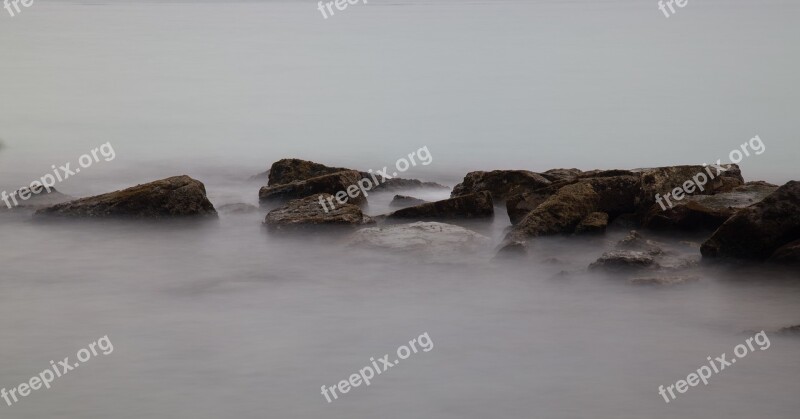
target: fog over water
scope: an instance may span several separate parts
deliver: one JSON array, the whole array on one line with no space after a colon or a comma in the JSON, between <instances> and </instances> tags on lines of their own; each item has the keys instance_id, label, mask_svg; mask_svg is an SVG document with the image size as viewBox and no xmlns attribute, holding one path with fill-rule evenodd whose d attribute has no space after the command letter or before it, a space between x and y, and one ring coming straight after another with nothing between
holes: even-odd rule
<instances>
[{"instance_id":1,"label":"fog over water","mask_svg":"<svg viewBox=\"0 0 800 419\"><path fill-rule=\"evenodd\" d=\"M24 214L0 214L0 387L12 388L106 334L115 348L9 407L0 398L0 417L7 418L454 418L797 418L800 340L770 332L800 322L800 286L796 272L699 266L690 273L701 281L669 288L635 287L618 278L586 273L587 266L628 232L619 228L598 239L537 239L526 261L495 260L492 247L476 255L427 257L348 248L337 237L278 237L263 230L264 212L222 216L218 222L196 224L104 222L41 223ZM257 203L260 183L246 180L280 158L295 157L361 170L380 169L426 145L434 159L430 165L413 167L405 176L454 185L471 169L630 168L726 161L731 150L758 134L767 149L740 162L744 178L782 184L798 176L800 3L785 1L693 1L666 20L653 1L368 1L323 20L314 2L67 2L38 0L13 18L0 8L0 190L12 191L110 141L116 153L55 187L77 198L183 173L203 181L213 204ZM666 405L657 386L673 384L764 328L772 346L755 352ZM427 331L435 348L420 353L329 404L319 392ZM510 223L502 206L492 222L469 226L499 243ZM703 237L655 237L683 256L696 256ZM393 193L370 194L369 215L385 214ZM407 191L428 200L447 198L449 191Z\"/></svg>"}]
</instances>

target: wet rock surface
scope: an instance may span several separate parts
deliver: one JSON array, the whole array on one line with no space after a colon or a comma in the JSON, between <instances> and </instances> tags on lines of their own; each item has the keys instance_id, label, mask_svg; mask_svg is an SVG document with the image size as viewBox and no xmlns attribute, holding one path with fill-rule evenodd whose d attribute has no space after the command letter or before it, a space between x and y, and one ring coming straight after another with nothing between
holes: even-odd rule
<instances>
[{"instance_id":1,"label":"wet rock surface","mask_svg":"<svg viewBox=\"0 0 800 419\"><path fill-rule=\"evenodd\" d=\"M409 220L436 220L459 219L480 219L493 217L494 213L494 209L491 194L487 191L461 196L440 201L424 204L402 209L386 215L386 221Z\"/></svg>"},{"instance_id":2,"label":"wet rock surface","mask_svg":"<svg viewBox=\"0 0 800 419\"><path fill-rule=\"evenodd\" d=\"M709 239L701 245L701 252L704 258L713 259L740 259L762 261L767 259L780 248L796 240L800 240L800 181L790 181L765 198L760 202L740 210L717 229Z\"/></svg>"},{"instance_id":3,"label":"wet rock surface","mask_svg":"<svg viewBox=\"0 0 800 419\"><path fill-rule=\"evenodd\" d=\"M297 199L315 196L316 200L320 194L338 195L339 200L335 199L332 201L338 206L342 200L346 203L362 206L367 204L367 199L358 188L357 183L361 178L358 171L342 171L334 173L278 185L262 187L259 193L259 199L262 205L281 204L293 199ZM347 195L348 188L355 193Z\"/></svg>"},{"instance_id":4,"label":"wet rock surface","mask_svg":"<svg viewBox=\"0 0 800 419\"><path fill-rule=\"evenodd\" d=\"M217 212L207 197L205 187L203 183L184 175L164 179L136 186L123 190L92 197L84 198L40 209L35 214L40 217L60 217L93 218L109 217L155 219L164 218L217 216Z\"/></svg>"},{"instance_id":5,"label":"wet rock surface","mask_svg":"<svg viewBox=\"0 0 800 419\"><path fill-rule=\"evenodd\" d=\"M505 201L510 195L516 195L525 191L533 191L550 185L552 182L545 177L537 173L525 170L496 170L491 172L478 171L468 173L460 184L456 185L451 193L451 197L455 197L463 195L486 191L490 192L494 201L499 203Z\"/></svg>"},{"instance_id":6,"label":"wet rock surface","mask_svg":"<svg viewBox=\"0 0 800 419\"><path fill-rule=\"evenodd\" d=\"M391 207L405 208L418 205L429 203L430 202L424 200L409 196L399 195L395 195L389 205Z\"/></svg>"},{"instance_id":7,"label":"wet rock surface","mask_svg":"<svg viewBox=\"0 0 800 419\"><path fill-rule=\"evenodd\" d=\"M317 195L300 199L292 200L283 206L269 212L266 217L265 224L270 231L287 231L308 230L323 227L357 227L375 223L372 219L364 214L359 206L351 204L337 205L336 209L330 209L326 212L319 202ZM329 194L321 194L324 199L332 196Z\"/></svg>"}]
</instances>

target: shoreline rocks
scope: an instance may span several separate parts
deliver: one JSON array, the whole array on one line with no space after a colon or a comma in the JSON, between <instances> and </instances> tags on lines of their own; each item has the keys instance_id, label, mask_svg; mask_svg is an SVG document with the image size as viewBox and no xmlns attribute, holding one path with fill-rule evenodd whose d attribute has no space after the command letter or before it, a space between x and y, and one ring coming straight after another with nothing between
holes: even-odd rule
<instances>
[{"instance_id":1,"label":"shoreline rocks","mask_svg":"<svg viewBox=\"0 0 800 419\"><path fill-rule=\"evenodd\" d=\"M376 223L372 218L364 214L359 206L351 204L337 205L336 209L330 209L326 212L319 202L317 195L299 199L292 200L280 208L274 209L267 214L264 223L270 231L293 231L319 227L357 227ZM333 195L322 193L323 200Z\"/></svg>"},{"instance_id":2,"label":"shoreline rocks","mask_svg":"<svg viewBox=\"0 0 800 419\"><path fill-rule=\"evenodd\" d=\"M385 216L386 221L401 220L437 220L460 219L473 219L492 218L494 215L494 208L491 195L488 191L477 193L464 195L435 202L427 203L398 210Z\"/></svg>"},{"instance_id":3,"label":"shoreline rocks","mask_svg":"<svg viewBox=\"0 0 800 419\"><path fill-rule=\"evenodd\" d=\"M120 218L153 219L187 217L217 217L217 212L207 197L204 184L188 176L184 175L168 178L97 196L79 199L41 209L36 212L34 216L41 217L104 218Z\"/></svg>"}]
</instances>

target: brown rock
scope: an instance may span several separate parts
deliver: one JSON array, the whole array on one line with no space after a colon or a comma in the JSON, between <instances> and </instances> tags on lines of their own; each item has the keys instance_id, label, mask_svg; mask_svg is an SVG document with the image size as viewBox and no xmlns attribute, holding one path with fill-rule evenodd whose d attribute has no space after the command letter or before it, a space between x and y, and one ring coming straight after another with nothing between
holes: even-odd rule
<instances>
[{"instance_id":1,"label":"brown rock","mask_svg":"<svg viewBox=\"0 0 800 419\"><path fill-rule=\"evenodd\" d=\"M185 175L172 177L114 192L102 195L80 199L42 209L36 212L37 216L77 217L88 218L112 217L135 218L150 218L154 219L196 216L217 216L217 212L207 198L204 184Z\"/></svg>"},{"instance_id":2,"label":"brown rock","mask_svg":"<svg viewBox=\"0 0 800 419\"><path fill-rule=\"evenodd\" d=\"M409 207L424 204L429 202L427 201L409 196L395 195L393 199L388 206L393 207L405 208Z\"/></svg>"},{"instance_id":3,"label":"brown rock","mask_svg":"<svg viewBox=\"0 0 800 419\"><path fill-rule=\"evenodd\" d=\"M627 250L625 251L613 251L604 253L600 258L589 266L589 270L596 270L619 271L630 270L653 269L658 268L658 265L652 256L644 252Z\"/></svg>"},{"instance_id":4,"label":"brown rock","mask_svg":"<svg viewBox=\"0 0 800 419\"><path fill-rule=\"evenodd\" d=\"M715 231L711 238L701 245L701 252L704 258L727 258L757 260L762 261L767 259L781 247L796 240L800 240L800 181L790 181L778 189L760 202L740 210Z\"/></svg>"},{"instance_id":5,"label":"brown rock","mask_svg":"<svg viewBox=\"0 0 800 419\"><path fill-rule=\"evenodd\" d=\"M291 200L287 204L268 213L265 220L265 225L272 231L291 231L323 227L355 227L375 223L372 219L364 214L358 206L350 204L337 205L336 209L330 209L326 212L319 202L318 196L314 195L301 199ZM324 193L321 196L326 200L332 195Z\"/></svg>"},{"instance_id":6,"label":"brown rock","mask_svg":"<svg viewBox=\"0 0 800 419\"><path fill-rule=\"evenodd\" d=\"M422 220L469 219L486 218L491 218L494 214L494 209L491 194L487 191L478 193L470 194L435 202L424 204L402 209L394 212L386 216L386 220L403 220L407 219Z\"/></svg>"},{"instance_id":7,"label":"brown rock","mask_svg":"<svg viewBox=\"0 0 800 419\"><path fill-rule=\"evenodd\" d=\"M771 256L768 261L777 264L800 267L800 240L796 240L777 249Z\"/></svg>"},{"instance_id":8,"label":"brown rock","mask_svg":"<svg viewBox=\"0 0 800 419\"><path fill-rule=\"evenodd\" d=\"M299 180L280 185L262 187L259 193L259 198L262 205L266 205L272 203L284 203L290 200L313 196L317 197L321 194L327 193L336 196L337 193L341 199L347 203L363 206L368 202L359 189L354 199L347 195L347 189L352 186L357 187L357 183L361 178L359 172L355 171L344 171L335 173L324 175L303 180ZM334 198L334 203L338 206L339 202Z\"/></svg>"},{"instance_id":9,"label":"brown rock","mask_svg":"<svg viewBox=\"0 0 800 419\"><path fill-rule=\"evenodd\" d=\"M608 225L609 217L607 213L601 212L593 212L586 216L577 226L575 232L577 234L600 234L604 233Z\"/></svg>"},{"instance_id":10,"label":"brown rock","mask_svg":"<svg viewBox=\"0 0 800 419\"><path fill-rule=\"evenodd\" d=\"M351 170L352 169L331 167L310 161L295 159L284 159L274 162L267 174L268 176L268 185L273 186L287 184L296 181L301 181L325 175Z\"/></svg>"},{"instance_id":11,"label":"brown rock","mask_svg":"<svg viewBox=\"0 0 800 419\"><path fill-rule=\"evenodd\" d=\"M462 182L454 187L450 197L454 197L484 191L489 191L492 195L492 199L497 202L503 202L509 197L512 190L517 194L527 191L531 191L545 187L551 184L552 182L540 174L524 170L495 170L490 172L478 171L468 173Z\"/></svg>"}]
</instances>

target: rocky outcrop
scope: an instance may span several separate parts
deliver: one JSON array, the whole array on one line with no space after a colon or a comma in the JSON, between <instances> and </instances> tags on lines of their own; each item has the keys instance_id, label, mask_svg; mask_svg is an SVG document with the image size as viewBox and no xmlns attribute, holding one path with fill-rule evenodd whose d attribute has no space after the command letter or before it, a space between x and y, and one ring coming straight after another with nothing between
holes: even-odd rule
<instances>
[{"instance_id":1,"label":"rocky outcrop","mask_svg":"<svg viewBox=\"0 0 800 419\"><path fill-rule=\"evenodd\" d=\"M659 230L685 230L689 231L702 230L715 230L740 209L761 201L767 196L774 192L778 187L764 182L749 182L728 192L724 192L713 195L692 195L674 203L674 207L664 209L658 204L654 204L645 216L642 224L644 228Z\"/></svg>"},{"instance_id":2,"label":"rocky outcrop","mask_svg":"<svg viewBox=\"0 0 800 419\"><path fill-rule=\"evenodd\" d=\"M765 198L760 202L740 210L717 229L709 239L701 245L701 252L704 258L712 259L727 258L763 261L767 259L781 247L796 240L800 240L800 181L790 181Z\"/></svg>"},{"instance_id":3,"label":"rocky outcrop","mask_svg":"<svg viewBox=\"0 0 800 419\"><path fill-rule=\"evenodd\" d=\"M405 208L409 207L424 204L429 202L427 201L409 196L399 195L395 195L389 205L390 207L394 207Z\"/></svg>"},{"instance_id":4,"label":"rocky outcrop","mask_svg":"<svg viewBox=\"0 0 800 419\"><path fill-rule=\"evenodd\" d=\"M210 201L207 199L205 187L201 182L184 175L172 177L106 194L68 202L41 209L35 213L38 216L89 218L115 217L145 219L153 219L183 217L211 216L216 217L217 213Z\"/></svg>"},{"instance_id":5,"label":"rocky outcrop","mask_svg":"<svg viewBox=\"0 0 800 419\"><path fill-rule=\"evenodd\" d=\"M358 205L348 204L339 205L334 209L328 208L327 212L320 203L318 195L290 201L285 205L269 212L266 217L265 224L270 231L293 231L327 227L357 227L375 223L372 219L364 214ZM323 193L321 197L325 200L333 196Z\"/></svg>"},{"instance_id":6,"label":"rocky outcrop","mask_svg":"<svg viewBox=\"0 0 800 419\"><path fill-rule=\"evenodd\" d=\"M470 194L435 202L424 204L402 209L386 215L386 221L406 220L410 219L415 220L436 220L459 219L470 219L491 218L494 214L494 208L491 194L487 191Z\"/></svg>"},{"instance_id":7,"label":"rocky outcrop","mask_svg":"<svg viewBox=\"0 0 800 419\"><path fill-rule=\"evenodd\" d=\"M499 203L505 201L509 196L516 195L526 191L533 191L550 185L552 182L540 174L524 170L497 170L489 172L481 171L471 172L467 174L462 182L454 187L450 197L455 197L463 195L485 191L490 192L494 201Z\"/></svg>"},{"instance_id":8,"label":"rocky outcrop","mask_svg":"<svg viewBox=\"0 0 800 419\"><path fill-rule=\"evenodd\" d=\"M735 164L727 164L718 166L687 165L640 169L634 170L641 175L641 189L637 205L641 214L651 209L652 205L656 203L656 194L663 196L674 193L677 188L682 188L686 185L690 195L711 195L721 192L726 192L744 184L739 166ZM692 187L692 182L703 185ZM673 205L678 200L672 199Z\"/></svg>"},{"instance_id":9,"label":"rocky outcrop","mask_svg":"<svg viewBox=\"0 0 800 419\"><path fill-rule=\"evenodd\" d=\"M553 195L548 198L522 219L509 233L506 238L506 243L516 241L524 241L530 238L545 235L568 234L574 233L579 223L590 214L594 212L604 212L611 217L634 210L636 197L639 191L639 180L638 176L627 174L622 175L604 176L581 179L576 182L562 187Z\"/></svg>"},{"instance_id":10,"label":"rocky outcrop","mask_svg":"<svg viewBox=\"0 0 800 419\"><path fill-rule=\"evenodd\" d=\"M298 159L281 159L273 164L267 173L268 175L268 186L282 185L297 181L303 181L309 179L344 171L349 171L352 169L331 167L310 161Z\"/></svg>"},{"instance_id":11,"label":"rocky outcrop","mask_svg":"<svg viewBox=\"0 0 800 419\"><path fill-rule=\"evenodd\" d=\"M551 169L538 174L552 182L559 182L570 181L574 180L578 177L583 173L581 170L574 168L570 169Z\"/></svg>"},{"instance_id":12,"label":"rocky outcrop","mask_svg":"<svg viewBox=\"0 0 800 419\"><path fill-rule=\"evenodd\" d=\"M413 253L427 258L444 256L469 254L490 248L492 242L489 238L464 228L454 225L435 222L416 222L409 224L402 224L380 227L374 227L362 229L352 234L345 242L348 246L366 249L378 249L392 252Z\"/></svg>"},{"instance_id":13,"label":"rocky outcrop","mask_svg":"<svg viewBox=\"0 0 800 419\"><path fill-rule=\"evenodd\" d=\"M601 212L593 212L586 216L578 225L575 230L575 234L581 234L585 235L592 234L600 234L604 233L608 225L609 217L607 213Z\"/></svg>"},{"instance_id":14,"label":"rocky outcrop","mask_svg":"<svg viewBox=\"0 0 800 419\"><path fill-rule=\"evenodd\" d=\"M285 184L262 187L259 193L259 199L262 205L272 204L276 203L281 204L293 199L297 199L324 194L334 195L334 202L338 207L342 202L361 206L366 205L367 199L358 188L358 182L361 178L358 171L340 171L332 174L328 174L303 180L298 180ZM349 187L351 194L347 195Z\"/></svg>"}]
</instances>

